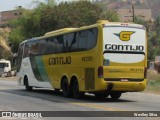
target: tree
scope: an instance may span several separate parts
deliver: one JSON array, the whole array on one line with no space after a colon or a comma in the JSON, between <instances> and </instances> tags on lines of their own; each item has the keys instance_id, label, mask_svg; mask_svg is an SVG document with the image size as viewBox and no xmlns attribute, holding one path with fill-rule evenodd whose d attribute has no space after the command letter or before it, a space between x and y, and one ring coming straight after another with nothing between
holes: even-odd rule
<instances>
[{"instance_id":1,"label":"tree","mask_svg":"<svg viewBox=\"0 0 160 120\"><path fill-rule=\"evenodd\" d=\"M7 37L8 39L8 35L10 31L10 29L6 28L0 28L0 59L4 58L2 59L7 59L12 55L12 51L11 53L9 46L7 42L8 42L8 41Z\"/></svg>"},{"instance_id":2,"label":"tree","mask_svg":"<svg viewBox=\"0 0 160 120\"><path fill-rule=\"evenodd\" d=\"M148 57L151 61L152 60L156 57L154 56L160 56L160 17L157 17L155 21L154 20L153 25L149 26L148 23L147 25L148 21L145 25L148 27L146 28L151 30L148 30L148 40L149 38L148 47L148 55L149 53Z\"/></svg>"},{"instance_id":3,"label":"tree","mask_svg":"<svg viewBox=\"0 0 160 120\"><path fill-rule=\"evenodd\" d=\"M118 17L115 12L111 11L107 11L103 12L101 7L98 5L89 1L85 1L63 2L57 5L54 0L49 0L48 3L35 3L38 5L32 10L26 10L22 9L22 11L23 15L19 18L18 19L11 22L10 23L13 28L13 29L9 37L9 39L13 46L12 48L13 52L17 51L17 47L19 43L26 39L32 38L37 36L41 36L45 34L47 32L52 31L63 28L70 27L79 27L88 25L96 23L97 20L102 19L107 19L111 21L118 21Z\"/></svg>"},{"instance_id":4,"label":"tree","mask_svg":"<svg viewBox=\"0 0 160 120\"><path fill-rule=\"evenodd\" d=\"M119 18L117 14L113 11L111 11L107 10L107 11L101 13L100 19L107 19L109 21L115 22L119 21Z\"/></svg>"}]
</instances>

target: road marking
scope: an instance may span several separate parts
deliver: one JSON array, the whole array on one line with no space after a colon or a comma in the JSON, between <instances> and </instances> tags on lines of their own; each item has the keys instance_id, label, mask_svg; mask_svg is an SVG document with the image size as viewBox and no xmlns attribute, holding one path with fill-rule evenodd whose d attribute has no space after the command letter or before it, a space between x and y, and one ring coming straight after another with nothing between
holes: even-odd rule
<instances>
[{"instance_id":1,"label":"road marking","mask_svg":"<svg viewBox=\"0 0 160 120\"><path fill-rule=\"evenodd\" d=\"M111 107L105 105L105 106L92 103L85 103L77 102L73 102L69 100L64 100L56 98L54 98L52 99L60 102L63 102L74 105L84 107L93 108L94 109L95 108L96 109L110 111L127 111L127 110L119 108L115 108ZM9 89L7 87L3 86L2 87L1 85L0 90L4 90Z\"/></svg>"},{"instance_id":2,"label":"road marking","mask_svg":"<svg viewBox=\"0 0 160 120\"><path fill-rule=\"evenodd\" d=\"M87 107L91 108L95 108L100 110L113 111L129 111L125 109L120 108L122 109L116 108L105 106L99 105L88 103L87 103L73 102L65 100L62 100L54 98L54 100L61 102L63 102L74 105L79 106Z\"/></svg>"},{"instance_id":3,"label":"road marking","mask_svg":"<svg viewBox=\"0 0 160 120\"><path fill-rule=\"evenodd\" d=\"M74 105L79 106L87 107L90 108L94 108L102 110L111 111L128 111L128 110L116 108L109 107L105 105L106 106L99 105L92 103L94 104L88 103L84 103L76 102L72 102L68 100L63 100L54 98L52 99L60 102L63 102ZM9 88L2 87L1 89L0 87L0 90L5 90Z\"/></svg>"},{"instance_id":4,"label":"road marking","mask_svg":"<svg viewBox=\"0 0 160 120\"><path fill-rule=\"evenodd\" d=\"M104 110L111 111L128 111L124 109L122 109L114 108L106 106L98 105L94 104L82 103L73 103L71 102L70 104L81 106L83 106L93 108Z\"/></svg>"}]
</instances>

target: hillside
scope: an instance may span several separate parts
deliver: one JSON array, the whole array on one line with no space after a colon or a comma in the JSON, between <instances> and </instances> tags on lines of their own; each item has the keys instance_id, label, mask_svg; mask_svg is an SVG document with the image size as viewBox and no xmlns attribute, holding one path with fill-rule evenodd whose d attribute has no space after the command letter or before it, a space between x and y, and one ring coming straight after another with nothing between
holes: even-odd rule
<instances>
[{"instance_id":1,"label":"hillside","mask_svg":"<svg viewBox=\"0 0 160 120\"><path fill-rule=\"evenodd\" d=\"M12 53L11 54L10 48L7 42L7 40L10 30L9 28L0 28L0 59L4 58L8 58Z\"/></svg>"}]
</instances>

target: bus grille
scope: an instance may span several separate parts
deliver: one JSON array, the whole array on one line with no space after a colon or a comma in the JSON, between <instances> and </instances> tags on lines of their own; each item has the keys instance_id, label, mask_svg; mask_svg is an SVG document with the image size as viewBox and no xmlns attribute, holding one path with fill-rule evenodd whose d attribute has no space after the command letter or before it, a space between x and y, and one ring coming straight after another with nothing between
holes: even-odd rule
<instances>
[{"instance_id":1,"label":"bus grille","mask_svg":"<svg viewBox=\"0 0 160 120\"><path fill-rule=\"evenodd\" d=\"M85 89L87 90L91 90L95 89L95 79L94 75L95 77L95 72L94 68L86 68L85 71Z\"/></svg>"}]
</instances>

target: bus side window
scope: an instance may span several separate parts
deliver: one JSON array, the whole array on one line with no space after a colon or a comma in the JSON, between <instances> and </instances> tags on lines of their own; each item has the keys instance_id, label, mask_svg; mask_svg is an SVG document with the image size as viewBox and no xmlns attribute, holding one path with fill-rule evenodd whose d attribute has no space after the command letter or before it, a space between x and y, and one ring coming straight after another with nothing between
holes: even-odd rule
<instances>
[{"instance_id":1,"label":"bus side window","mask_svg":"<svg viewBox=\"0 0 160 120\"><path fill-rule=\"evenodd\" d=\"M24 43L20 45L19 48L17 58L17 71L18 73L21 67L21 65L23 54Z\"/></svg>"},{"instance_id":2,"label":"bus side window","mask_svg":"<svg viewBox=\"0 0 160 120\"><path fill-rule=\"evenodd\" d=\"M77 51L78 46L77 37L77 32L73 33L72 33L64 35L64 41L63 39L64 43L64 52L73 52Z\"/></svg>"},{"instance_id":3,"label":"bus side window","mask_svg":"<svg viewBox=\"0 0 160 120\"><path fill-rule=\"evenodd\" d=\"M64 53L69 52L69 44L68 46L69 42L69 34L65 34L67 35L63 35L63 49Z\"/></svg>"},{"instance_id":4,"label":"bus side window","mask_svg":"<svg viewBox=\"0 0 160 120\"><path fill-rule=\"evenodd\" d=\"M70 37L72 37L70 42L71 42L69 47L72 52L76 52L78 49L78 43L77 32L71 34L73 35Z\"/></svg>"},{"instance_id":5,"label":"bus side window","mask_svg":"<svg viewBox=\"0 0 160 120\"><path fill-rule=\"evenodd\" d=\"M88 37L87 42L87 50L94 48L96 46L97 40L98 30L95 28L91 29L88 30L87 39Z\"/></svg>"},{"instance_id":6,"label":"bus side window","mask_svg":"<svg viewBox=\"0 0 160 120\"><path fill-rule=\"evenodd\" d=\"M36 42L31 42L30 53L29 54L30 56L34 56L38 55L38 42L34 41Z\"/></svg>"},{"instance_id":7,"label":"bus side window","mask_svg":"<svg viewBox=\"0 0 160 120\"><path fill-rule=\"evenodd\" d=\"M27 43L29 42L25 43L24 52L23 58L28 57L29 56L29 52L30 46L29 48L29 43Z\"/></svg>"},{"instance_id":8,"label":"bus side window","mask_svg":"<svg viewBox=\"0 0 160 120\"><path fill-rule=\"evenodd\" d=\"M18 57L22 57L23 53L23 50L24 44L21 44L18 51Z\"/></svg>"},{"instance_id":9,"label":"bus side window","mask_svg":"<svg viewBox=\"0 0 160 120\"><path fill-rule=\"evenodd\" d=\"M42 55L46 54L46 41L44 40L40 40L39 42L38 51L39 53L37 54Z\"/></svg>"},{"instance_id":10,"label":"bus side window","mask_svg":"<svg viewBox=\"0 0 160 120\"><path fill-rule=\"evenodd\" d=\"M87 33L88 35L87 30L82 31L78 32L78 50L81 51L87 50Z\"/></svg>"},{"instance_id":11,"label":"bus side window","mask_svg":"<svg viewBox=\"0 0 160 120\"><path fill-rule=\"evenodd\" d=\"M47 41L46 50L46 54L52 54L56 53L56 48L57 40L53 37L46 40Z\"/></svg>"},{"instance_id":12,"label":"bus side window","mask_svg":"<svg viewBox=\"0 0 160 120\"><path fill-rule=\"evenodd\" d=\"M58 36L56 37L57 41L56 48L57 53L63 53L64 51L63 47L64 48L63 40L63 36L61 35L62 36Z\"/></svg>"}]
</instances>

